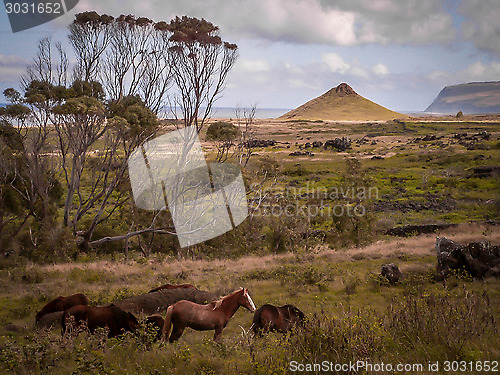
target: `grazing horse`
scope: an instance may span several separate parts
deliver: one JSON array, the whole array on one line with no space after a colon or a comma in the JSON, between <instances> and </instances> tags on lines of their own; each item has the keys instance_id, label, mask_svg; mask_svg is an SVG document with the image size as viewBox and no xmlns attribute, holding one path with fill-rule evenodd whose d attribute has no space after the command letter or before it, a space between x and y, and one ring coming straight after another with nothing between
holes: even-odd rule
<instances>
[{"instance_id":1,"label":"grazing horse","mask_svg":"<svg viewBox=\"0 0 500 375\"><path fill-rule=\"evenodd\" d=\"M241 288L219 300L203 305L198 304L185 300L179 301L168 307L162 332L165 340L168 338L172 342L179 339L186 327L201 331L206 330L215 330L214 341L219 340L223 329L231 318L236 312L241 305L252 312L255 311L255 306L246 288ZM170 335L171 326L172 330Z\"/></svg>"},{"instance_id":2,"label":"grazing horse","mask_svg":"<svg viewBox=\"0 0 500 375\"><path fill-rule=\"evenodd\" d=\"M148 292L149 293L151 293L166 289L184 289L182 288L191 289L197 289L196 287L190 284L184 284L176 285L170 284L166 284L159 287L153 289Z\"/></svg>"},{"instance_id":3,"label":"grazing horse","mask_svg":"<svg viewBox=\"0 0 500 375\"><path fill-rule=\"evenodd\" d=\"M275 331L284 333L290 330L295 326L303 326L305 319L305 314L296 307L290 304L279 307L274 306L269 304L265 304L257 310L254 314L253 322L251 327L254 334L260 335L264 332Z\"/></svg>"},{"instance_id":4,"label":"grazing horse","mask_svg":"<svg viewBox=\"0 0 500 375\"><path fill-rule=\"evenodd\" d=\"M43 316L47 314L59 311L63 311L68 309L74 306L81 305L88 305L89 301L87 297L83 294L80 293L72 295L66 297L60 296L47 303L36 315L36 322L40 321Z\"/></svg>"},{"instance_id":5,"label":"grazing horse","mask_svg":"<svg viewBox=\"0 0 500 375\"><path fill-rule=\"evenodd\" d=\"M75 326L79 328L81 325L86 323L91 334L98 328L109 328L108 338L117 336L126 331L133 331L138 327L138 322L135 316L129 312L127 312L112 304L104 307L76 306L64 311L62 318L62 335L64 335L73 319Z\"/></svg>"}]
</instances>

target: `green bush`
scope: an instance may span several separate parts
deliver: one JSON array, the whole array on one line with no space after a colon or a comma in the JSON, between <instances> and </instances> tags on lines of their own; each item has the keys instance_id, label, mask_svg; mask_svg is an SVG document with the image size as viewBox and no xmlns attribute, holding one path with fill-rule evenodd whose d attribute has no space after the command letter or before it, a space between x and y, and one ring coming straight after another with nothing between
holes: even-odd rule
<instances>
[{"instance_id":1,"label":"green bush","mask_svg":"<svg viewBox=\"0 0 500 375\"><path fill-rule=\"evenodd\" d=\"M239 137L241 132L238 127L229 122L219 121L220 122L215 122L210 125L207 130L206 136L207 140L216 141L232 141Z\"/></svg>"}]
</instances>

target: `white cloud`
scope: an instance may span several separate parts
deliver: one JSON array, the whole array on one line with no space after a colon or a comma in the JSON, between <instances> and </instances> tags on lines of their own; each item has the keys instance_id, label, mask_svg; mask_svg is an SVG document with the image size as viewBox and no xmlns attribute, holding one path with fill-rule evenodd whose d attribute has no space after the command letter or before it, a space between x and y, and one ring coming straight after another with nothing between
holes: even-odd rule
<instances>
[{"instance_id":1,"label":"white cloud","mask_svg":"<svg viewBox=\"0 0 500 375\"><path fill-rule=\"evenodd\" d=\"M376 75L383 76L389 74L389 70L387 66L381 63L377 63L379 64L374 65L372 69L372 70Z\"/></svg>"},{"instance_id":2,"label":"white cloud","mask_svg":"<svg viewBox=\"0 0 500 375\"><path fill-rule=\"evenodd\" d=\"M485 64L479 61L470 65L463 69L457 72L451 72L439 70L434 71L428 74L427 77L430 81L442 84L444 86L469 82L490 81L498 81L500 74L500 63L494 61L489 64Z\"/></svg>"},{"instance_id":3,"label":"white cloud","mask_svg":"<svg viewBox=\"0 0 500 375\"><path fill-rule=\"evenodd\" d=\"M235 68L236 69L244 72L251 73L267 72L270 70L270 66L267 61L262 59L256 60L249 59L245 58L239 58L236 63Z\"/></svg>"},{"instance_id":4,"label":"white cloud","mask_svg":"<svg viewBox=\"0 0 500 375\"><path fill-rule=\"evenodd\" d=\"M341 56L333 52L329 53L324 53L322 56L322 62L324 62L329 68L333 73L340 73L342 74L347 72L351 67Z\"/></svg>"}]
</instances>

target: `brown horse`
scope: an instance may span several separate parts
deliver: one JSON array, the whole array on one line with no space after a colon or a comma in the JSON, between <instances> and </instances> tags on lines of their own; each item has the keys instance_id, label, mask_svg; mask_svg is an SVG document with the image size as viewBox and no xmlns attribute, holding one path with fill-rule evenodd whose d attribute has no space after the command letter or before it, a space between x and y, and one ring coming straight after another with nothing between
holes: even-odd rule
<instances>
[{"instance_id":1,"label":"brown horse","mask_svg":"<svg viewBox=\"0 0 500 375\"><path fill-rule=\"evenodd\" d=\"M254 334L260 335L264 332L275 331L284 333L296 326L303 326L305 321L305 314L296 307L290 304L279 307L274 306L269 304L265 304L256 311L254 315L253 322L251 327Z\"/></svg>"},{"instance_id":2,"label":"brown horse","mask_svg":"<svg viewBox=\"0 0 500 375\"><path fill-rule=\"evenodd\" d=\"M223 329L231 318L236 312L241 305L252 312L255 311L255 306L246 288L241 288L219 300L203 305L184 300L178 302L168 307L162 332L165 340L168 338L172 342L179 339L186 327L201 331L206 330L215 330L214 339L216 342L220 337ZM172 330L170 335L171 326Z\"/></svg>"},{"instance_id":3,"label":"brown horse","mask_svg":"<svg viewBox=\"0 0 500 375\"><path fill-rule=\"evenodd\" d=\"M83 325L86 324L91 334L98 328L108 328L109 330L108 337L114 337L126 331L135 331L138 325L138 322L135 316L129 312L123 310L115 305L111 305L103 307L94 307L79 305L64 311L62 318L62 335L64 336L72 320L75 327L79 328Z\"/></svg>"},{"instance_id":4,"label":"brown horse","mask_svg":"<svg viewBox=\"0 0 500 375\"><path fill-rule=\"evenodd\" d=\"M66 297L60 296L47 303L36 315L36 322L40 321L43 316L47 314L59 311L63 311L68 309L74 306L81 305L88 305L89 301L88 298L83 294L80 293L72 295Z\"/></svg>"},{"instance_id":5,"label":"brown horse","mask_svg":"<svg viewBox=\"0 0 500 375\"><path fill-rule=\"evenodd\" d=\"M196 287L190 284L184 284L176 285L170 284L166 284L159 287L153 289L148 292L149 293L151 293L159 291L166 289L180 289L184 288L188 289L197 289Z\"/></svg>"}]
</instances>

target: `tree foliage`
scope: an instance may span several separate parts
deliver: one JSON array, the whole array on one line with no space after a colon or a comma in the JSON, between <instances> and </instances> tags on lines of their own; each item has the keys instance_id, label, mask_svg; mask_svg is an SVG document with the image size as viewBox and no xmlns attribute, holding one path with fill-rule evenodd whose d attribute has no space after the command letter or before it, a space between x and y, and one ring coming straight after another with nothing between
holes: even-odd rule
<instances>
[{"instance_id":1,"label":"tree foliage","mask_svg":"<svg viewBox=\"0 0 500 375\"><path fill-rule=\"evenodd\" d=\"M188 17L176 18L169 22L154 22L147 18L130 15L110 16L92 11L77 14L69 29L69 38L76 60L73 71L62 45L47 38L40 41L37 54L21 80L22 91L7 89L4 94L11 104L0 110L0 153L2 160L0 174L0 235L7 222L13 234L32 218L56 220L74 236L83 250L116 239L128 239L130 233L136 235L147 233L168 233L169 218L151 212L149 224L130 204L131 191L127 181L127 158L134 150L157 132L159 123L157 116L168 96L183 110L184 126L194 125L201 130L216 99L221 95L227 75L237 56L237 46L223 41L218 27L205 20ZM120 216L126 218L123 227L113 229L114 237L107 233L109 220ZM35 245L39 234L29 225L31 243Z\"/></svg>"}]
</instances>

